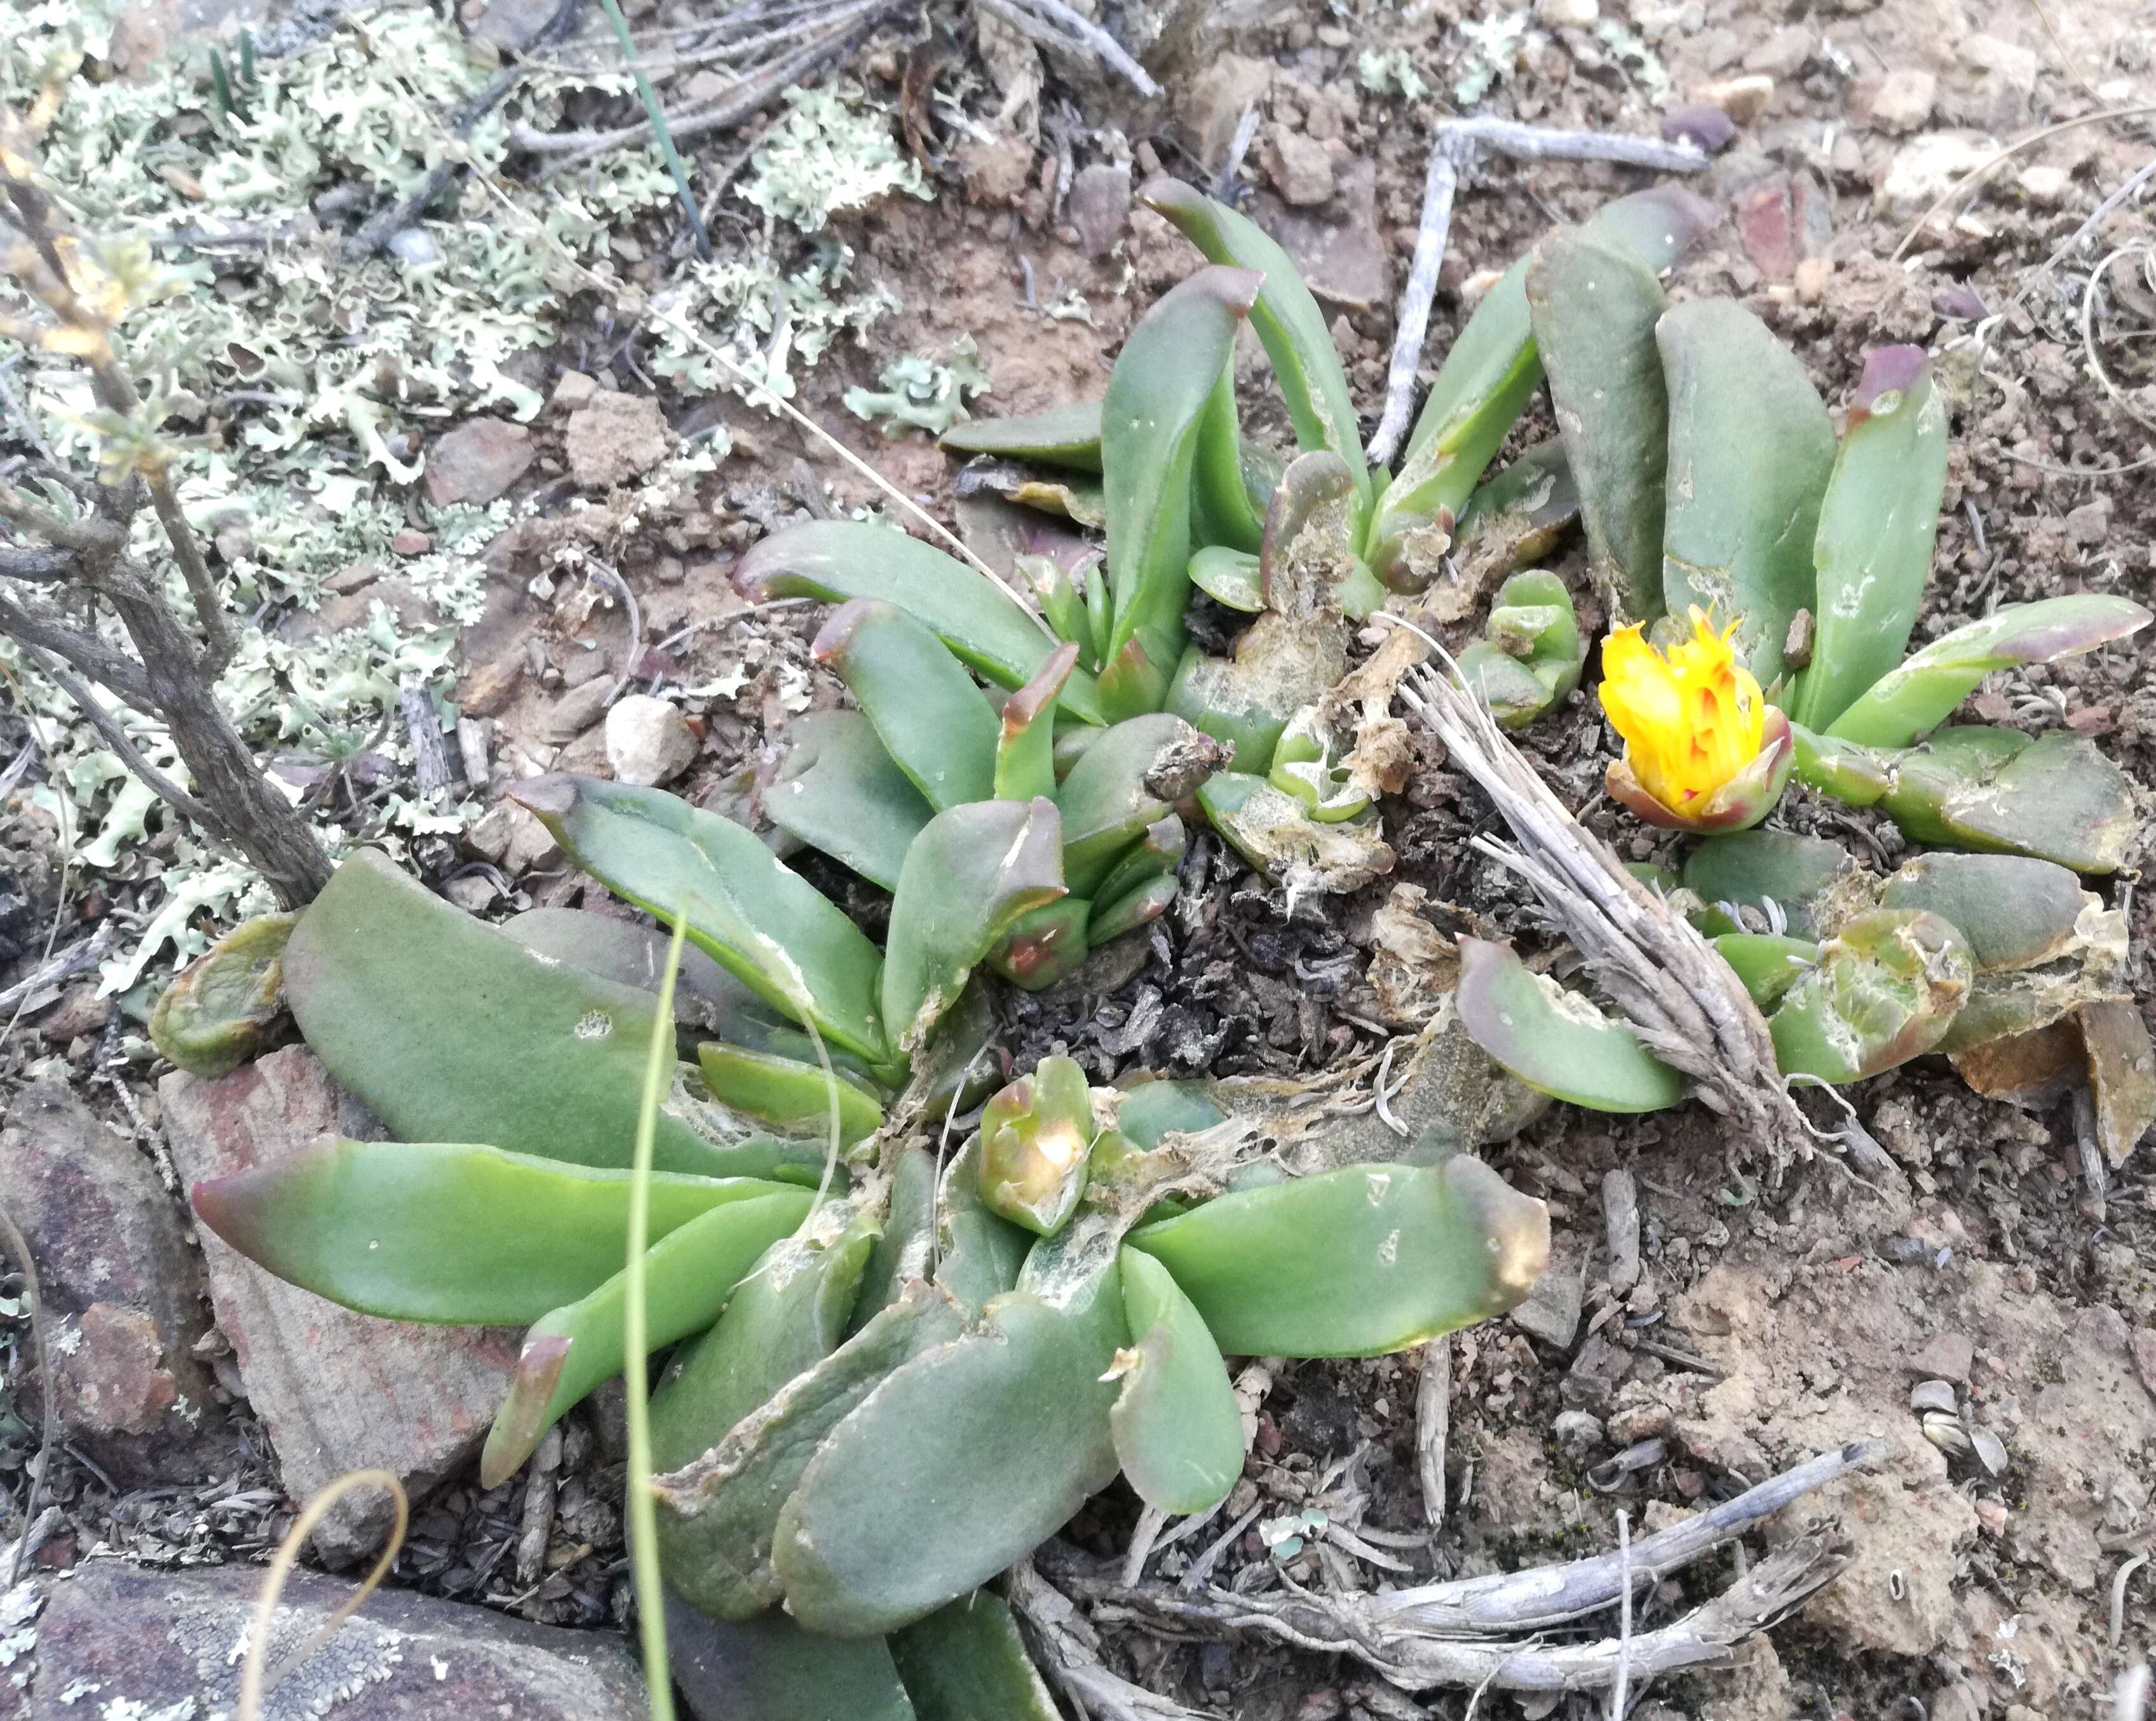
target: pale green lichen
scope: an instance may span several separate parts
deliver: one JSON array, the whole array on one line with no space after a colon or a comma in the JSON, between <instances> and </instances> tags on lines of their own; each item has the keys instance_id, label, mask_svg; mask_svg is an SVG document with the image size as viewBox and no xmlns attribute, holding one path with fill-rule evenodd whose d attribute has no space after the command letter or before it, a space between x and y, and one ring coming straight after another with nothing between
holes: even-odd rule
<instances>
[{"instance_id":1,"label":"pale green lichen","mask_svg":"<svg viewBox=\"0 0 2156 1721\"><path fill-rule=\"evenodd\" d=\"M1364 90L1378 95L1395 95L1409 101L1419 101L1429 94L1429 88L1404 48L1396 46L1387 49L1363 49L1358 57L1358 80Z\"/></svg>"},{"instance_id":2,"label":"pale green lichen","mask_svg":"<svg viewBox=\"0 0 2156 1721\"><path fill-rule=\"evenodd\" d=\"M884 435L895 438L914 428L938 437L971 416L966 402L989 390L992 383L971 336L962 336L942 362L906 353L883 368L879 391L856 387L845 393L843 404L857 417L880 422Z\"/></svg>"},{"instance_id":3,"label":"pale green lichen","mask_svg":"<svg viewBox=\"0 0 2156 1721\"><path fill-rule=\"evenodd\" d=\"M512 503L434 510L404 490L423 474L427 441L458 419L489 410L528 420L542 403L528 354L555 342L574 297L639 255L616 231L624 218L671 203L671 182L652 151L616 150L588 172L496 193L513 125L558 123L571 90L623 88L620 73L533 69L515 94L459 140L446 118L495 74L451 23L423 8L392 8L278 26L244 58L226 41L218 77L205 46L118 75L112 64L122 0L45 0L18 8L0 40L0 101L19 114L54 92L38 164L85 249L146 281L118 335L150 407L127 426L105 422L79 364L0 341L12 389L56 453L76 465L148 447L170 457L183 508L206 542L241 643L217 691L245 739L300 782L371 755L391 785L366 811L369 841L454 831L475 809L424 805L397 789L410 774L398 688L414 676L440 701L452 687L455 629L479 618L487 588L481 551L516 517ZM889 111L849 85L793 93L751 162L742 193L770 218L746 254L690 267L659 295L722 351L723 360L654 317L638 334L646 367L681 392L789 395L836 338L863 336L898 302L860 273L829 221L892 193L928 196L919 170L898 149ZM177 825L36 668L3 640L0 657L40 718L52 778L22 793L75 866L139 888L140 938L104 970L106 992L140 990L147 967L205 949L205 924L271 907L251 871ZM327 203L343 200L348 221L407 193L452 156L473 166L388 254L350 259ZM324 634L259 624L264 608L318 609L332 575L363 562L428 607L375 602L361 624ZM645 480L624 532L709 472L731 445L723 425ZM133 521L131 551L185 616L192 608L161 530L146 508ZM188 777L161 723L107 701L143 754L184 787ZM334 794L312 810L333 855L352 843ZM418 556L393 555L391 540L416 522L430 541Z\"/></svg>"},{"instance_id":4,"label":"pale green lichen","mask_svg":"<svg viewBox=\"0 0 2156 1721\"><path fill-rule=\"evenodd\" d=\"M831 86L788 90L786 111L765 133L752 156L742 194L770 216L811 234L822 230L834 214L860 209L895 192L927 199L929 193L917 166L901 154L891 129L888 112L866 102L858 85L844 81Z\"/></svg>"},{"instance_id":5,"label":"pale green lichen","mask_svg":"<svg viewBox=\"0 0 2156 1721\"><path fill-rule=\"evenodd\" d=\"M1467 49L1460 59L1453 93L1455 101L1463 107L1480 102L1495 85L1510 79L1527 33L1531 14L1524 8L1481 19L1463 21L1460 28Z\"/></svg>"}]
</instances>

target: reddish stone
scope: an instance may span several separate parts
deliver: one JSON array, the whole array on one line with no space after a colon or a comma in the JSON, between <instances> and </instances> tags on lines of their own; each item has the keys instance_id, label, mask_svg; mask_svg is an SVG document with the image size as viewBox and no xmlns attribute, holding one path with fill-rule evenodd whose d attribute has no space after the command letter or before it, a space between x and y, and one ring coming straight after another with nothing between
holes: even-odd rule
<instances>
[{"instance_id":1,"label":"reddish stone","mask_svg":"<svg viewBox=\"0 0 2156 1721\"><path fill-rule=\"evenodd\" d=\"M500 1329L438 1327L380 1319L353 1313L275 1277L204 1230L200 1236L218 1323L234 1346L246 1392L275 1445L288 1492L303 1500L350 1470L382 1467L398 1475L415 1498L439 1483L475 1451L504 1396L517 1351L517 1335ZM174 1162L189 1183L271 1162L331 1132L357 1139L382 1139L381 1126L331 1081L311 1051L294 1046L272 1053L213 1082L175 1072L159 1085ZM334 1507L314 1536L316 1550L331 1564L352 1562L379 1546L391 1520L387 1500L358 1491Z\"/></svg>"}]
</instances>

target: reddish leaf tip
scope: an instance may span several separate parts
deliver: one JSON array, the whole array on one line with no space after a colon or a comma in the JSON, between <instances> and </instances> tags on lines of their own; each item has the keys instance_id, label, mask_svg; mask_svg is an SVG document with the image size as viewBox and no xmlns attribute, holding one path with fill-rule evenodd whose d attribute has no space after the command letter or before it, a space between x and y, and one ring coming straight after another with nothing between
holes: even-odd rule
<instances>
[{"instance_id":1,"label":"reddish leaf tip","mask_svg":"<svg viewBox=\"0 0 2156 1721\"><path fill-rule=\"evenodd\" d=\"M481 1456L480 1474L482 1488L490 1489L506 1482L532 1453L546 1431L545 1414L556 1390L572 1342L567 1334L532 1333L521 1347L509 1395L490 1431Z\"/></svg>"},{"instance_id":2,"label":"reddish leaf tip","mask_svg":"<svg viewBox=\"0 0 2156 1721\"><path fill-rule=\"evenodd\" d=\"M1032 679L1007 698L1003 709L1002 723L1004 735L1010 737L1027 728L1059 696L1077 662L1079 649L1075 643L1065 642L1052 651Z\"/></svg>"},{"instance_id":3,"label":"reddish leaf tip","mask_svg":"<svg viewBox=\"0 0 2156 1721\"><path fill-rule=\"evenodd\" d=\"M892 612L895 607L877 598L857 598L845 601L827 618L811 645L811 655L818 664L832 664L846 655L860 628L882 613Z\"/></svg>"},{"instance_id":4,"label":"reddish leaf tip","mask_svg":"<svg viewBox=\"0 0 2156 1721\"><path fill-rule=\"evenodd\" d=\"M1928 358L1923 348L1911 344L1874 348L1866 354L1863 371L1851 400L1850 423L1852 427L1882 408L1891 411L1923 372Z\"/></svg>"}]
</instances>

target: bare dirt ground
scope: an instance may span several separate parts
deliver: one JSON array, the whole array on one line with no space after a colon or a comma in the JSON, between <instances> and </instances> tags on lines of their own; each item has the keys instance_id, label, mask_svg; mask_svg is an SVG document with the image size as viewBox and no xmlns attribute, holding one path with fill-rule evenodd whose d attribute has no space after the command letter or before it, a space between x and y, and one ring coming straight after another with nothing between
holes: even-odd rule
<instances>
[{"instance_id":1,"label":"bare dirt ground","mask_svg":"<svg viewBox=\"0 0 2156 1721\"><path fill-rule=\"evenodd\" d=\"M2099 1194L2085 1185L2072 1102L2030 1113L1977 1099L1936 1059L1867 1082L1850 1096L1898 1174L1869 1184L1828 1157L1778 1169L1695 1108L1632 1123L1558 1107L1489 1157L1553 1212L1559 1274L1581 1303L1566 1343L1500 1322L1454 1341L1445 1524L1400 1558L1417 1576L1513 1567L1614 1545L1618 1517L1651 1529L1840 1442L1882 1441L1883 1463L1799 1506L1769 1539L1831 1516L1854 1550L1840 1582L1725 1671L1656 1688L1634 1713L1668 1718L2091 1717L2106 1713L2115 1675L2155 1647L2143 1559L2156 1531L2156 1188L2145 1147ZM1843 0L1837 5L1543 0L1479 107L1542 123L1640 132L1707 91L1739 121L1705 178L1736 213L1677 274L1673 295L1733 294L1795 347L1830 403L1844 399L1869 345L1926 343L1952 382L1955 451L1924 638L1995 603L2078 588L2156 591L2148 205L2130 198L2082 250L2046 262L2153 154L2146 119L2064 128L2003 165L1957 220L1905 239L1956 173L2034 130L2156 100L2148 13L2124 0ZM1018 121L936 137L933 203L891 198L842 229L902 302L864 352L838 346L799 403L889 481L951 520L956 464L918 434L887 440L839 405L893 357L976 342L1001 414L1100 393L1122 334L1193 254L1142 211L1090 249L1069 198L1074 171L1101 162L1209 176L1246 105L1261 116L1241 177L1327 290L1351 381L1373 422L1419 202L1429 124L1467 72L1478 9L1450 0L1363 11L1287 1L1160 62L1166 100L1144 105L1090 64L1051 55L1029 96L1008 41L957 44L981 115L1019 86ZM1101 1072L1310 1071L1373 1044L1374 913L1405 885L1440 929L1533 932L1517 886L1466 847L1491 811L1433 748L1385 816L1399 869L1355 897L1285 904L1217 850L1200 912L1174 914L1115 971L1013 1008L1009 1044L1028 1056L1060 1042ZM672 518L641 521L620 545L644 625L691 682L744 677L707 701L706 751L685 794L752 791L795 711L838 692L806 660L814 612L747 612L726 578L737 552L778 520L877 500L869 483L790 424L737 413L734 453ZM602 1626L624 1615L617 1430L603 1399L571 1421L542 1559L511 1585L527 1489L451 1478L424 1507L397 1580L557 1623ZM1233 1515L1322 1510L1405 1541L1426 1525L1416 1468L1416 1357L1276 1369ZM601 764L597 732L567 740L547 727L570 669L624 668L619 614L563 617L527 593L554 526L536 522L495 547L489 615L465 638L466 703L494 718L502 769ZM1254 1642L1178 1643L1107 1620L1111 1659L1151 1688L1245 1721L1601 1711L1435 1691L1408 1699L1347 1662ZM206 1516L201 1491L128 1488L64 1462L50 1481L69 1518L48 1561L110 1544L171 1558L257 1554L290 1520L244 1414L210 1468L233 1508ZM1456 208L1424 377L1466 315L1464 296L1545 229L1645 177L1607 167L1494 162L1478 168ZM2143 786L2156 789L2156 677L2143 650L2113 650L1978 695L1984 719L2099 736ZM1573 805L1592 803L1609 742L1589 701L1578 696L1527 742ZM1943 1378L2010 1456L2002 1476L1927 1440L1907 1393ZM1613 1287L1599 1193L1607 1171L1637 1179L1644 1233L1637 1282ZM507 902L576 902L585 887L542 846L494 855ZM549 366L654 393L598 319ZM1891 861L1896 832L1793 791L1780 822L1829 830ZM1284 1573L1315 1587L1414 1582L1313 1543ZM1069 1529L1081 1550L1120 1559L1136 1513L1119 1486ZM855 70L886 97L931 47L890 30ZM1398 49L1434 95L1414 102L1365 88L1359 58ZM1729 1579L1726 1559L1661 1586L1636 1628L1649 1629ZM1278 1562L1255 1527L1224 1551L1214 1580L1245 1588ZM1603 804L1587 816L1637 859L1653 845ZM533 484L559 478L561 415L547 414ZM1661 1449L1608 1492L1604 1460L1650 1440ZM2133 895L2136 950L2156 937L2156 907ZM1173 1577L1209 1535L1155 1558ZM2120 248L2088 312L2091 265ZM1048 313L1077 294L1091 319Z\"/></svg>"}]
</instances>

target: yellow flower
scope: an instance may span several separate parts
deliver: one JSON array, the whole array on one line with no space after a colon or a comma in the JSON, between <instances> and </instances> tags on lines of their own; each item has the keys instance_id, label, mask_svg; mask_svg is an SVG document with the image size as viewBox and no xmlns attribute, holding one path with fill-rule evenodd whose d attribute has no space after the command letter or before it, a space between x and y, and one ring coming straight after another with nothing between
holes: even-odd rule
<instances>
[{"instance_id":1,"label":"yellow flower","mask_svg":"<svg viewBox=\"0 0 2156 1721\"><path fill-rule=\"evenodd\" d=\"M1785 782L1793 742L1785 717L1768 706L1756 678L1737 660L1730 642L1735 626L1717 633L1696 605L1689 612L1693 637L1665 651L1648 645L1638 624L1621 629L1604 641L1599 697L1607 717L1626 743L1624 759L1609 770L1611 791L1635 811L1659 825L1715 830L1738 829L1765 815Z\"/></svg>"}]
</instances>

